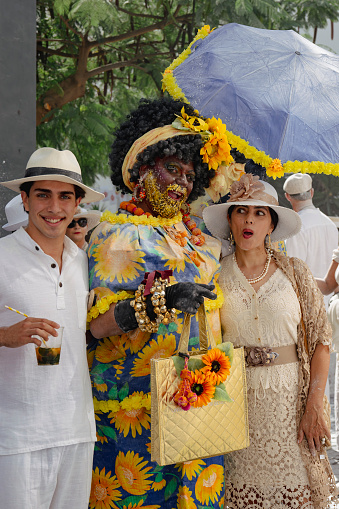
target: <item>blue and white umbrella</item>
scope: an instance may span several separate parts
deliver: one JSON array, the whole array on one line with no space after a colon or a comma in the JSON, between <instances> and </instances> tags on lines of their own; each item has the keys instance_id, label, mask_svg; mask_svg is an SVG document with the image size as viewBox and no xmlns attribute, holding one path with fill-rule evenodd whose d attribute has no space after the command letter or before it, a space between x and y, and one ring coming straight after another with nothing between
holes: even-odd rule
<instances>
[{"instance_id":1,"label":"blue and white umbrella","mask_svg":"<svg viewBox=\"0 0 339 509\"><path fill-rule=\"evenodd\" d=\"M172 83L175 78L176 94L168 87L170 94L184 98L203 115L219 117L226 123L227 129L270 157L280 159L282 163L289 161L320 161L324 163L339 163L339 56L319 47L293 31L267 30L231 23L220 28L193 43L188 58L179 58L170 68ZM334 168L318 170L335 173L338 165ZM166 87L168 76L165 71L164 82Z\"/></svg>"}]
</instances>

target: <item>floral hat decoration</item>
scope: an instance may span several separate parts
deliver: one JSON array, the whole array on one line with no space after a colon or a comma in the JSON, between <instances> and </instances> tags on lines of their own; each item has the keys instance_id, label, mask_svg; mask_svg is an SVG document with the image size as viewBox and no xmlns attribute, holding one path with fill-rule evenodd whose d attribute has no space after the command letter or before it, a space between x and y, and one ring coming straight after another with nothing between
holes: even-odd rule
<instances>
[{"instance_id":1,"label":"floral hat decoration","mask_svg":"<svg viewBox=\"0 0 339 509\"><path fill-rule=\"evenodd\" d=\"M271 208L277 213L278 219L278 223L271 235L272 242L282 241L295 235L301 230L301 220L299 215L291 209L285 207L279 206L277 191L269 183L259 180L259 177L251 174L243 174L239 181L233 183L230 190L230 197L226 203L219 204L206 207L203 211L203 218L208 229L213 235L221 239L228 239L230 232L230 228L227 217L228 211L232 205L255 206L263 206Z\"/></svg>"},{"instance_id":2,"label":"floral hat decoration","mask_svg":"<svg viewBox=\"0 0 339 509\"><path fill-rule=\"evenodd\" d=\"M208 164L209 170L215 170L215 175L210 181L210 185L206 190L214 202L218 201L221 197L226 195L229 191L231 184L241 176L243 170L236 167L231 154L231 148L227 136L226 127L219 118L204 118L200 116L198 111L195 110L196 115L192 116L188 115L184 106L181 110L181 115L177 117L171 125L166 125L162 127L158 127L149 131L135 141L126 155L122 167L123 182L132 192L136 184L135 182L131 182L129 169L133 167L137 160L137 156L147 147L157 143L163 140L182 135L200 135L204 144L200 152L203 162Z\"/></svg>"}]
</instances>

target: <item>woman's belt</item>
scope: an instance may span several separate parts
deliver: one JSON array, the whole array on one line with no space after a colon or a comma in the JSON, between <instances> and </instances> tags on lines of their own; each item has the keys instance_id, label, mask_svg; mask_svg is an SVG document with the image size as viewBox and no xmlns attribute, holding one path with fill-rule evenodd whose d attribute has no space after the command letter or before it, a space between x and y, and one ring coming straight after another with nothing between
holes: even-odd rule
<instances>
[{"instance_id":1,"label":"woman's belt","mask_svg":"<svg viewBox=\"0 0 339 509\"><path fill-rule=\"evenodd\" d=\"M262 366L273 366L296 362L298 362L297 349L296 343L288 346L276 347L271 348L269 347L245 347L245 357L246 365L251 367Z\"/></svg>"}]
</instances>

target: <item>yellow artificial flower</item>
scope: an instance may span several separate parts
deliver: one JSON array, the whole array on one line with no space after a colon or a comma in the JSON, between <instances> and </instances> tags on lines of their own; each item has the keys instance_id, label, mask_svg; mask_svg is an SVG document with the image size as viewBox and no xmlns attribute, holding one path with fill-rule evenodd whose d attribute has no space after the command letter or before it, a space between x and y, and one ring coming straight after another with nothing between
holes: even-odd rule
<instances>
[{"instance_id":1,"label":"yellow artificial flower","mask_svg":"<svg viewBox=\"0 0 339 509\"><path fill-rule=\"evenodd\" d=\"M195 402L191 403L193 407L199 407L207 405L213 397L215 392L215 387L209 378L202 373L196 371L191 377L189 382L191 391L197 395L197 399Z\"/></svg>"},{"instance_id":2,"label":"yellow artificial flower","mask_svg":"<svg viewBox=\"0 0 339 509\"><path fill-rule=\"evenodd\" d=\"M144 272L144 259L145 253L139 249L139 245L138 240L131 241L130 237L126 233L118 228L116 232L112 233L105 241L98 245L93 250L93 257L96 262L95 269L95 273L101 280L113 282L116 279L119 283L131 281L137 278L140 274Z\"/></svg>"},{"instance_id":3,"label":"yellow artificial flower","mask_svg":"<svg viewBox=\"0 0 339 509\"><path fill-rule=\"evenodd\" d=\"M179 486L179 488L177 498L177 509L197 509L197 507L192 497L192 493L187 486Z\"/></svg>"},{"instance_id":4,"label":"yellow artificial flower","mask_svg":"<svg viewBox=\"0 0 339 509\"><path fill-rule=\"evenodd\" d=\"M202 356L202 360L205 365L200 371L208 375L213 385L218 385L216 384L222 383L226 380L230 373L231 366L229 358L225 353L218 348L213 348L206 353Z\"/></svg>"},{"instance_id":5,"label":"yellow artificial flower","mask_svg":"<svg viewBox=\"0 0 339 509\"><path fill-rule=\"evenodd\" d=\"M109 417L113 416L113 418L110 422L115 424L115 426L119 432L124 434L124 437L126 437L131 429L132 437L135 438L137 433L141 435L143 431L142 426L145 430L150 429L150 412L144 408L136 408L128 410L123 409L119 410L116 414L110 414Z\"/></svg>"},{"instance_id":6,"label":"yellow artificial flower","mask_svg":"<svg viewBox=\"0 0 339 509\"><path fill-rule=\"evenodd\" d=\"M116 428L118 429L120 433L123 432L125 437L126 437L130 430L130 428L134 439L137 431L140 436L142 433L142 426L146 429L150 429L150 418L151 402L150 393L146 394L136 391L121 401L118 410L109 414L108 418L112 418L111 423L115 423Z\"/></svg>"},{"instance_id":7,"label":"yellow artificial flower","mask_svg":"<svg viewBox=\"0 0 339 509\"><path fill-rule=\"evenodd\" d=\"M222 490L224 481L224 470L222 466L216 464L212 464L203 470L200 474L197 480L195 487L195 495L198 501L202 503L208 505L210 500L212 503L216 502Z\"/></svg>"},{"instance_id":8,"label":"yellow artificial flower","mask_svg":"<svg viewBox=\"0 0 339 509\"><path fill-rule=\"evenodd\" d=\"M206 465L205 460L204 462L202 459L200 459L189 461L182 463L176 464L175 467L182 473L182 477L186 476L190 481L200 473L204 465Z\"/></svg>"},{"instance_id":9,"label":"yellow artificial flower","mask_svg":"<svg viewBox=\"0 0 339 509\"><path fill-rule=\"evenodd\" d=\"M93 400L94 408L95 412L102 412L106 413L111 412L118 412L120 409L120 404L118 400L98 400L94 396Z\"/></svg>"},{"instance_id":10,"label":"yellow artificial flower","mask_svg":"<svg viewBox=\"0 0 339 509\"><path fill-rule=\"evenodd\" d=\"M89 509L109 509L113 508L118 509L118 506L113 502L121 500L121 494L118 489L120 485L115 475L111 478L111 472L105 473L105 469L104 467L99 474L99 468L97 467L93 473L91 491L89 501Z\"/></svg>"},{"instance_id":11,"label":"yellow artificial flower","mask_svg":"<svg viewBox=\"0 0 339 509\"><path fill-rule=\"evenodd\" d=\"M143 468L149 463L146 461L141 462L144 458L139 456L139 454L129 450L126 454L120 451L116 459L115 470L118 479L123 489L133 495L142 495L148 491L152 482L148 478L153 475L148 473L153 468L151 467Z\"/></svg>"},{"instance_id":12,"label":"yellow artificial flower","mask_svg":"<svg viewBox=\"0 0 339 509\"><path fill-rule=\"evenodd\" d=\"M169 227L174 225L182 221L182 215L180 212L172 218L167 218L150 216L148 217L144 215L140 216L132 216L125 214L114 214L109 211L105 211L101 217L101 221L106 221L111 224L126 224L143 225L151 227Z\"/></svg>"},{"instance_id":13,"label":"yellow artificial flower","mask_svg":"<svg viewBox=\"0 0 339 509\"><path fill-rule=\"evenodd\" d=\"M152 358L158 359L159 358L165 358L169 357L173 355L176 349L176 340L174 334L169 334L164 337L162 335L158 335L157 340L151 340L149 344L139 353L138 357L134 361L134 366L131 371L131 375L134 377L145 376L150 374L150 362Z\"/></svg>"},{"instance_id":14,"label":"yellow artificial flower","mask_svg":"<svg viewBox=\"0 0 339 509\"><path fill-rule=\"evenodd\" d=\"M274 181L277 177L281 177L283 176L285 172L279 159L273 159L273 161L272 161L267 169L267 173L266 171L268 177L273 177Z\"/></svg>"}]
</instances>

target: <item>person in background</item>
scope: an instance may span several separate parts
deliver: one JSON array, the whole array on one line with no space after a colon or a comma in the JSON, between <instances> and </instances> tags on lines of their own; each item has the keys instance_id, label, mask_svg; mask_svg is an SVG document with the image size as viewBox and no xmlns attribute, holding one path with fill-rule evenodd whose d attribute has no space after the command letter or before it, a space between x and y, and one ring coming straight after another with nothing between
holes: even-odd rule
<instances>
[{"instance_id":1,"label":"person in background","mask_svg":"<svg viewBox=\"0 0 339 509\"><path fill-rule=\"evenodd\" d=\"M299 214L302 222L302 227L299 233L293 237L286 240L286 245L287 255L291 257L297 257L306 262L315 278L324 278L331 263L333 250L338 247L338 231L332 220L313 205L314 190L312 187L312 177L307 174L297 173L288 177L285 182L283 187L286 199L291 203L293 210ZM325 297L325 304L327 308L329 297Z\"/></svg>"},{"instance_id":2,"label":"person in background","mask_svg":"<svg viewBox=\"0 0 339 509\"><path fill-rule=\"evenodd\" d=\"M86 239L89 232L99 224L101 216L101 212L97 210L87 210L82 207L78 207L72 221L68 226L66 231L66 235L77 245L79 249L86 251L88 246Z\"/></svg>"},{"instance_id":3,"label":"person in background","mask_svg":"<svg viewBox=\"0 0 339 509\"><path fill-rule=\"evenodd\" d=\"M28 213L28 226L0 239L0 479L1 507L8 509L84 509L88 507L93 452L96 434L91 387L87 364L85 335L88 292L88 264L86 254L80 250L64 235L80 202L99 201L104 196L82 184L80 165L73 153L45 147L35 151L30 158L23 178L0 183L13 191L20 192L25 209ZM52 365L38 365L37 348L50 341L60 327L64 327L59 361ZM25 318L12 310L24 313Z\"/></svg>"},{"instance_id":4,"label":"person in background","mask_svg":"<svg viewBox=\"0 0 339 509\"><path fill-rule=\"evenodd\" d=\"M22 200L21 195L17 195L6 204L5 208L5 212L7 220L7 223L2 226L3 229L10 232L16 231L18 229L22 226L23 227L27 226L28 222L28 215L24 208Z\"/></svg>"},{"instance_id":5,"label":"person in background","mask_svg":"<svg viewBox=\"0 0 339 509\"><path fill-rule=\"evenodd\" d=\"M323 279L317 278L316 280L321 291L325 296L335 292L333 296L331 297L328 309L328 317L332 327L333 347L336 357L335 379L334 388L334 414L335 420L334 445L334 449L338 451L339 449L339 361L338 357L339 347L339 295L338 291L339 279L339 250L338 248L333 251L332 260L326 275Z\"/></svg>"}]
</instances>

